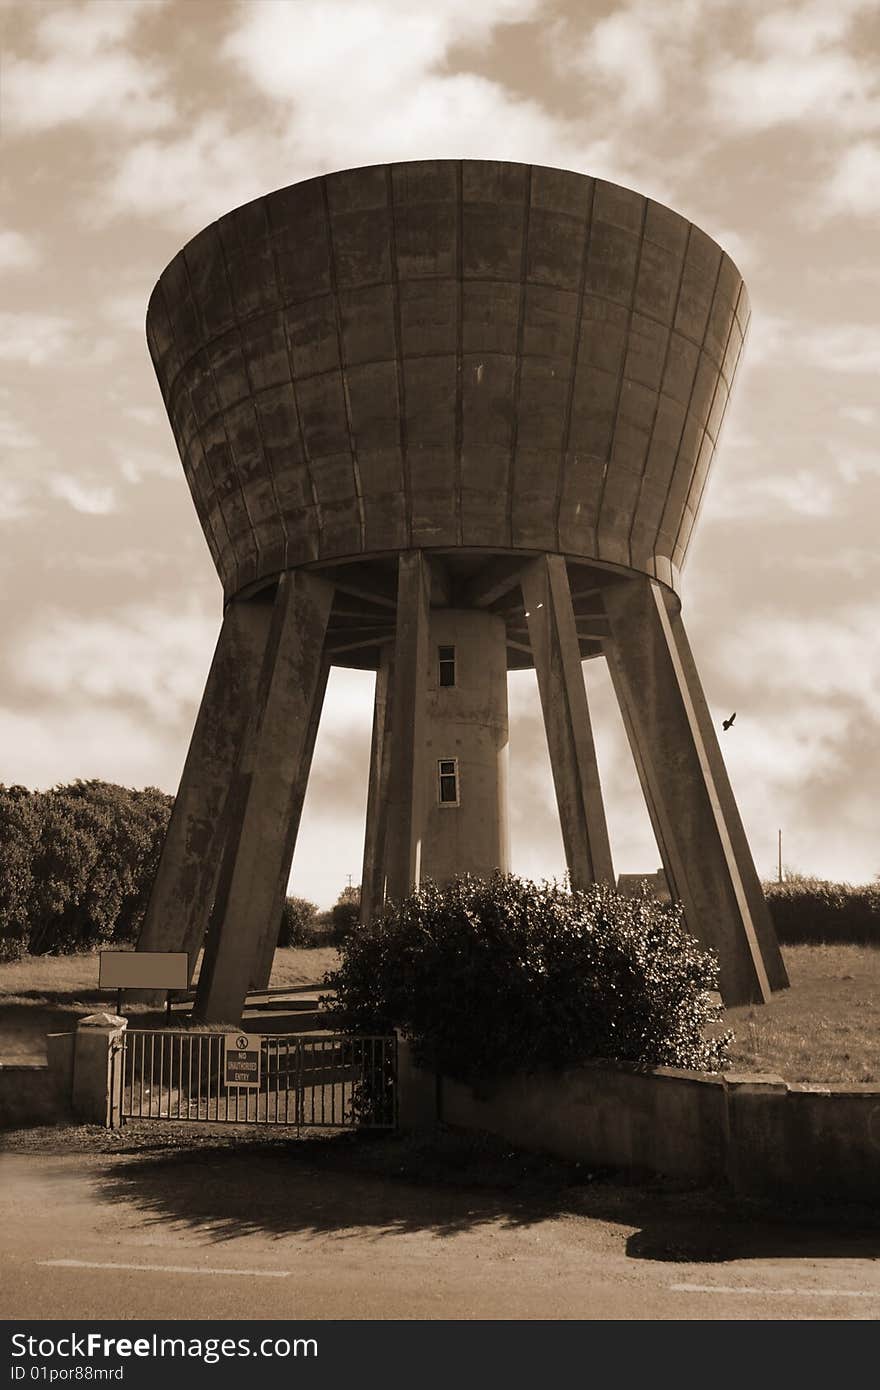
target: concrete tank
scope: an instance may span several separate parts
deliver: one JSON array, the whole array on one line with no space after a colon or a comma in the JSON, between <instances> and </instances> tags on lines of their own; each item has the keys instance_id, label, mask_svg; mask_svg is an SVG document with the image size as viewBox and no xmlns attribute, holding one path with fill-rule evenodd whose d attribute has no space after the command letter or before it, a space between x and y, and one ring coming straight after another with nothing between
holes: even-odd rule
<instances>
[{"instance_id":1,"label":"concrete tank","mask_svg":"<svg viewBox=\"0 0 880 1390\"><path fill-rule=\"evenodd\" d=\"M362 901L365 919L423 878L507 868L506 669L536 667L569 872L575 887L614 877L580 661L607 657L669 882L695 934L718 949L727 1000L765 999L786 977L680 616L679 580L748 323L748 295L733 261L695 225L640 194L588 176L535 166L467 160L415 162L342 171L275 191L221 218L188 242L159 278L146 318L149 347L195 505L225 592L226 614L140 945L195 951L211 923L197 1006L205 1019L236 1018L247 983L267 978L330 664L377 671ZM439 648L453 647L456 684L439 686ZM440 762L456 762L457 798L442 800Z\"/></svg>"}]
</instances>

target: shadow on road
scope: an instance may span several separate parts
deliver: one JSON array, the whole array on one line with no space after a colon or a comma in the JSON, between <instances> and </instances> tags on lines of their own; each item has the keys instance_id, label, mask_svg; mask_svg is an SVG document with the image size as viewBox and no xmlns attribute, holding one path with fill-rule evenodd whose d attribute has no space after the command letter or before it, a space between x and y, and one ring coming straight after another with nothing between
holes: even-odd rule
<instances>
[{"instance_id":1,"label":"shadow on road","mask_svg":"<svg viewBox=\"0 0 880 1390\"><path fill-rule=\"evenodd\" d=\"M370 1139L349 1135L272 1142L202 1143L196 1148L123 1151L103 1170L97 1189L102 1200L133 1205L159 1223L192 1229L219 1242L251 1234L285 1237L294 1234L397 1234L432 1232L441 1237L493 1225L510 1230L565 1216L609 1222L627 1231L626 1253L636 1260L700 1263L771 1257L872 1258L880 1257L880 1213L786 1213L751 1204L746 1207L719 1193L621 1185L612 1174L588 1174L580 1166L508 1150L494 1140L447 1134L433 1140L389 1135Z\"/></svg>"}]
</instances>

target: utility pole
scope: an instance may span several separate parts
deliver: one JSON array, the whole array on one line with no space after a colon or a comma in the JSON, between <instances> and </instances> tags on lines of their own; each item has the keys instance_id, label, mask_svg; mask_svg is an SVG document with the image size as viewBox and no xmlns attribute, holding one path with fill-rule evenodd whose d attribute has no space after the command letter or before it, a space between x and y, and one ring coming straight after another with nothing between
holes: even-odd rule
<instances>
[{"instance_id":1,"label":"utility pole","mask_svg":"<svg viewBox=\"0 0 880 1390\"><path fill-rule=\"evenodd\" d=\"M782 839L782 830L781 827L778 831L778 881L781 885L783 881Z\"/></svg>"}]
</instances>

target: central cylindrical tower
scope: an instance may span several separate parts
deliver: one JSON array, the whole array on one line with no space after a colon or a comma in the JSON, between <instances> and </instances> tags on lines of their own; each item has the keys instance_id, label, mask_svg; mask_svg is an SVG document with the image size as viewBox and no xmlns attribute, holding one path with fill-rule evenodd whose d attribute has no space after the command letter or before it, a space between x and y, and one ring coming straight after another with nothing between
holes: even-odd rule
<instances>
[{"instance_id":1,"label":"central cylindrical tower","mask_svg":"<svg viewBox=\"0 0 880 1390\"><path fill-rule=\"evenodd\" d=\"M607 657L668 878L694 933L718 947L727 999L760 999L786 978L680 617L679 579L748 322L748 300L737 267L707 235L668 208L603 180L538 166L468 160L411 162L344 171L281 189L231 212L195 237L163 272L148 307L147 338L192 495L226 595L225 618L140 944L185 946L193 960L211 917L197 1004L204 1018L233 1018L249 982L265 982L292 856L329 666L343 663L377 671L362 896L365 918L424 878L507 868L506 669L535 666L569 871L575 887L614 877L580 661Z\"/></svg>"},{"instance_id":2,"label":"central cylindrical tower","mask_svg":"<svg viewBox=\"0 0 880 1390\"><path fill-rule=\"evenodd\" d=\"M506 638L505 622L497 615L472 610L440 609L431 611L427 689L426 750L427 795L421 874L442 883L466 872L482 878L510 868L507 793L508 724Z\"/></svg>"}]
</instances>

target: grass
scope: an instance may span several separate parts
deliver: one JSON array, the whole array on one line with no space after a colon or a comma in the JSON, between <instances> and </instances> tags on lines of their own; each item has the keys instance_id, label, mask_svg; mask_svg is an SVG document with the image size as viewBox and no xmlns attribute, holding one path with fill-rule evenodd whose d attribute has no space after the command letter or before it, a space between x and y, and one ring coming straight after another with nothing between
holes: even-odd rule
<instances>
[{"instance_id":1,"label":"grass","mask_svg":"<svg viewBox=\"0 0 880 1390\"><path fill-rule=\"evenodd\" d=\"M98 952L77 955L29 957L17 962L0 964L0 1061L45 1061L45 1033L71 1031L78 1019L89 1013L115 1009L115 991L98 990ZM326 971L338 963L338 954L334 948L322 947L313 949L285 948L276 952L270 983L271 988L301 985L319 985ZM146 1005L126 1005L126 1013L141 1026L162 1026L165 1016Z\"/></svg>"},{"instance_id":2,"label":"grass","mask_svg":"<svg viewBox=\"0 0 880 1390\"><path fill-rule=\"evenodd\" d=\"M729 1009L725 1019L735 1033L730 1070L781 1074L787 1081L842 1084L880 1082L880 947L801 945L782 948L792 988L775 994L769 1006ZM46 1031L68 1031L83 1014L115 1005L114 995L97 991L98 954L78 956L40 957L0 966L0 1059L44 1060ZM277 951L270 984L274 987L317 984L338 959L335 949L323 947L309 950L285 949ZM141 1026L158 1017L143 1006L131 1007Z\"/></svg>"},{"instance_id":3,"label":"grass","mask_svg":"<svg viewBox=\"0 0 880 1390\"><path fill-rule=\"evenodd\" d=\"M880 1083L880 946L818 945L783 946L783 955L790 977L791 989L777 993L766 1007L746 1006L726 1011L726 1022L736 1033L730 1070L774 1073L791 1082Z\"/></svg>"}]
</instances>

